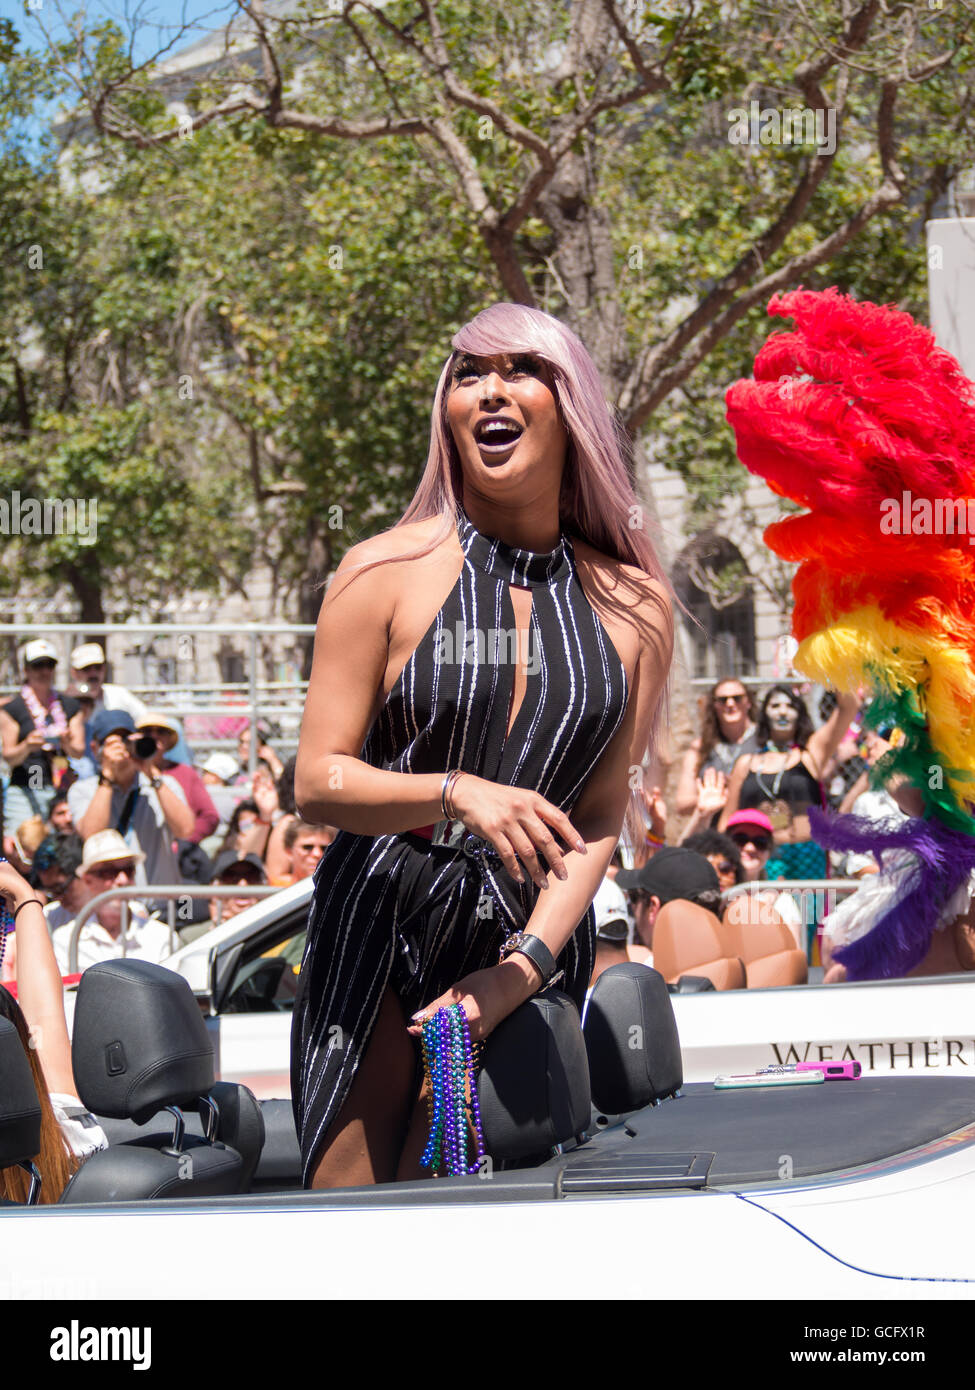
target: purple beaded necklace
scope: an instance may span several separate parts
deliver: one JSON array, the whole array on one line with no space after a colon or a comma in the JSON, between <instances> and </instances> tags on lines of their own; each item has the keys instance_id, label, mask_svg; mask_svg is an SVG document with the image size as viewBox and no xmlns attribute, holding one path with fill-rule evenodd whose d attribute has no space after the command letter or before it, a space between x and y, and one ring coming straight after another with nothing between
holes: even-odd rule
<instances>
[{"instance_id":1,"label":"purple beaded necklace","mask_svg":"<svg viewBox=\"0 0 975 1390\"><path fill-rule=\"evenodd\" d=\"M14 929L15 923L14 915L8 910L5 899L0 895L0 966L4 959L8 934ZM7 859L0 854L0 863L8 863Z\"/></svg>"},{"instance_id":2,"label":"purple beaded necklace","mask_svg":"<svg viewBox=\"0 0 975 1390\"><path fill-rule=\"evenodd\" d=\"M455 1004L440 1009L423 1023L422 1043L425 1069L430 1089L431 1120L429 1137L421 1161L421 1166L432 1169L436 1177L442 1167L451 1176L477 1173L484 1157L484 1145L476 1080L476 1067L467 1016L462 1004ZM476 1149L473 1165L468 1166L468 1108L473 1129Z\"/></svg>"}]
</instances>

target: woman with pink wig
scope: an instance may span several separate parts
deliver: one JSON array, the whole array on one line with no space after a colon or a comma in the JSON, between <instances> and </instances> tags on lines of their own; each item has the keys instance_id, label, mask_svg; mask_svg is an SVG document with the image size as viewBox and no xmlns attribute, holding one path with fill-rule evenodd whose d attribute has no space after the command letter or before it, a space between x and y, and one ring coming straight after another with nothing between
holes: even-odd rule
<instances>
[{"instance_id":1,"label":"woman with pink wig","mask_svg":"<svg viewBox=\"0 0 975 1390\"><path fill-rule=\"evenodd\" d=\"M322 1188L417 1177L426 1128L419 1038L423 1021L444 1005L462 1004L475 1043L551 979L581 1005L594 964L592 901L626 823L637 830L643 765L652 749L671 659L673 635L669 595L628 471L627 441L605 400L597 370L579 339L558 320L536 309L505 302L482 311L455 336L434 397L430 447L420 486L402 519L387 532L350 547L331 581L319 618L296 771L296 802L303 818L340 827L317 869L292 1035L292 1087L306 1185Z\"/></svg>"}]
</instances>

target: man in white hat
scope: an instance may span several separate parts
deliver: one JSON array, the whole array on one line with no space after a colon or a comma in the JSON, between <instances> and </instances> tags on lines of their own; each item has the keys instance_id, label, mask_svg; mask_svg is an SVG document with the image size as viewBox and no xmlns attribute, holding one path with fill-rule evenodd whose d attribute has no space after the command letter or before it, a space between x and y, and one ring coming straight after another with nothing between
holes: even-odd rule
<instances>
[{"instance_id":1,"label":"man in white hat","mask_svg":"<svg viewBox=\"0 0 975 1390\"><path fill-rule=\"evenodd\" d=\"M71 653L72 680L79 686L86 686L88 694L94 700L94 712L102 708L121 709L129 713L136 725L145 713L145 704L123 686L105 682L106 666L105 651L99 643L92 642L79 645Z\"/></svg>"},{"instance_id":2,"label":"man in white hat","mask_svg":"<svg viewBox=\"0 0 975 1390\"><path fill-rule=\"evenodd\" d=\"M78 936L76 969L80 971L97 962L127 956L159 963L172 953L169 926L150 915L145 905L137 900L114 898L102 903L82 927ZM130 886L134 883L137 866L146 858L141 851L132 849L116 830L108 829L96 833L85 842L82 862L76 872L83 886L86 902L114 887ZM71 943L75 933L74 921L54 931L52 939L56 958L62 974L68 974L71 968Z\"/></svg>"}]
</instances>

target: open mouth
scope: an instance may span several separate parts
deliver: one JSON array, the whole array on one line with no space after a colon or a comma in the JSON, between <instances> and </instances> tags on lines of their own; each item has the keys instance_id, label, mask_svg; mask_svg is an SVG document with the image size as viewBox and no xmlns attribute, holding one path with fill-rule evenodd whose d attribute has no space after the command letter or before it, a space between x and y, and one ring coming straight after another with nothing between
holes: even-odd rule
<instances>
[{"instance_id":1,"label":"open mouth","mask_svg":"<svg viewBox=\"0 0 975 1390\"><path fill-rule=\"evenodd\" d=\"M522 426L507 418L495 418L479 422L474 428L474 438L482 454L492 457L504 455L513 450L524 431Z\"/></svg>"}]
</instances>

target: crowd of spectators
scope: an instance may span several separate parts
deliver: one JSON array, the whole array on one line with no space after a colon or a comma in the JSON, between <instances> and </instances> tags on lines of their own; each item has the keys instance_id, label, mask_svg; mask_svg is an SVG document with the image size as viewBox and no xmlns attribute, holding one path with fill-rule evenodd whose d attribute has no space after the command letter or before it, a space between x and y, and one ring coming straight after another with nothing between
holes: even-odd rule
<instances>
[{"instance_id":1,"label":"crowd of spectators","mask_svg":"<svg viewBox=\"0 0 975 1390\"><path fill-rule=\"evenodd\" d=\"M54 1199L80 1161L105 1136L72 1126L80 1104L74 1094L61 991L63 978L123 954L157 962L254 904L258 887L284 888L312 875L337 830L304 822L295 810L293 758L281 760L261 730L242 730L237 751L186 762L181 727L166 711L149 709L130 692L107 681L101 645L86 642L71 654L71 683L58 689L56 649L39 639L26 644L21 692L0 709L0 751L11 772L2 799L3 854L0 893L18 908L17 930L9 934L0 968L0 1013L18 1028L45 1096L44 1125L48 1201ZM832 807L887 826L919 811L914 789L870 776L892 743L860 725L856 699L828 696L819 703L816 726L798 689L777 684L759 702L737 678L717 682L704 702L700 733L683 760L672 807L658 786L645 791L645 842L619 848L593 903L596 933L595 981L604 970L627 961L658 967L671 983L687 977L706 987L782 983L743 941L742 928L773 926L785 935L764 934L762 950L803 980L809 940L794 894L776 880L833 872L858 879L878 873L876 858L862 853L831 864L810 838L809 807ZM931 958L915 971L975 968L975 911L971 907L952 933L936 933ZM174 887L215 885L231 893L181 897L175 923L167 919L167 901ZM22 1183L8 1169L0 1174L0 1195L23 1201ZM842 968L830 961L828 928L823 951L827 982L844 978ZM253 737L258 761L253 777L244 771ZM768 883L767 890L735 898L739 886ZM301 941L284 943L297 969ZM55 1138L58 1126L71 1140L69 1153ZM684 932L694 948L674 950Z\"/></svg>"},{"instance_id":2,"label":"crowd of spectators","mask_svg":"<svg viewBox=\"0 0 975 1390\"><path fill-rule=\"evenodd\" d=\"M11 772L3 800L3 853L40 894L62 972L123 952L158 960L255 902L254 886L285 887L311 875L337 831L301 821L294 802L294 759L281 759L262 728L240 730L236 756L222 751L187 762L180 725L165 711L151 709L122 686L108 682L104 650L98 643L83 643L71 653L70 681L59 688L55 647L36 639L24 648L23 688L0 711L0 750ZM760 698L736 677L717 681L702 701L700 730L682 761L671 805L657 786L646 792L646 842L617 857L595 905L599 938L597 969L618 958L652 961L653 923L670 890L655 891L646 874L656 881L678 848L690 888L680 898L700 905L701 865L723 894L740 885L769 880L769 890L753 899L792 931L797 944L812 956L813 932L791 893L774 887L774 879L871 875L880 867L870 854L830 863L809 834L808 808L816 804L888 823L904 815L894 790L870 785L870 770L891 746L884 737L861 726L855 698L823 696L815 723L798 688L776 684ZM181 898L173 936L164 897L152 894L154 885L212 885L240 888L240 895ZM90 901L114 887L140 891L99 903L72 946L77 916ZM15 978L16 948L13 939L1 975ZM257 763L253 777L245 769L254 738Z\"/></svg>"},{"instance_id":3,"label":"crowd of spectators","mask_svg":"<svg viewBox=\"0 0 975 1390\"><path fill-rule=\"evenodd\" d=\"M57 680L57 651L40 639L25 645L22 691L0 708L0 751L10 771L2 793L3 854L40 899L61 975L83 971L91 963L125 954L156 961L257 901L254 885L283 887L311 875L336 830L303 823L294 812L294 759L283 761L257 729L257 771L252 780L245 770L252 730L241 729L237 755L215 751L196 765L179 757L186 745L179 725L168 712L150 709L126 688L106 682L106 658L99 643L84 643L71 652L71 679L62 689ZM174 912L167 906L175 885L239 886L239 895L178 895ZM16 981L18 939L13 931L0 970L0 980ZM98 896L101 900L76 932L77 916ZM139 891L105 899L113 888Z\"/></svg>"}]
</instances>

